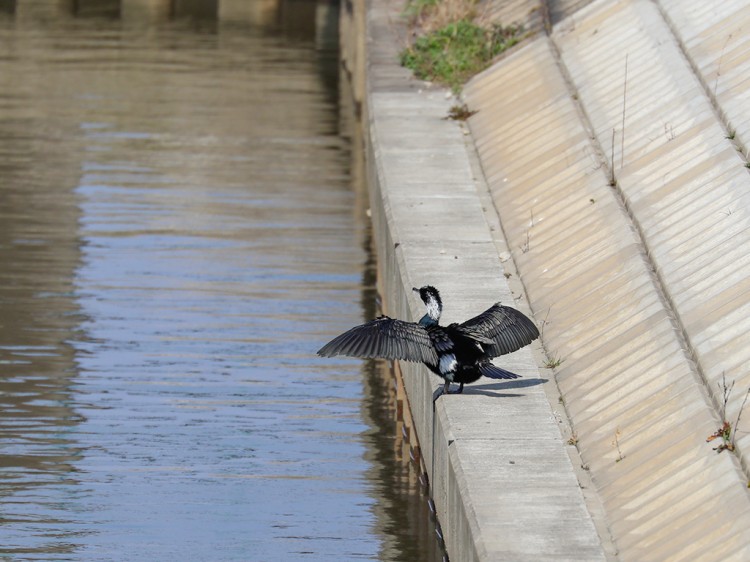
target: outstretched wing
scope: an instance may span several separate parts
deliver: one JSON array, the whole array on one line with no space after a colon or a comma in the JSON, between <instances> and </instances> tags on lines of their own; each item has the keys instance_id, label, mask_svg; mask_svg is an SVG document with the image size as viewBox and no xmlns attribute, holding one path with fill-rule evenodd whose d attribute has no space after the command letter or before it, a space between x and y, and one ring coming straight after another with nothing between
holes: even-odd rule
<instances>
[{"instance_id":1,"label":"outstretched wing","mask_svg":"<svg viewBox=\"0 0 750 562\"><path fill-rule=\"evenodd\" d=\"M518 310L496 303L486 311L458 326L468 334L492 340L490 344L484 343L482 344L488 357L492 358L513 352L529 344L539 336L539 331L530 319Z\"/></svg>"},{"instance_id":2,"label":"outstretched wing","mask_svg":"<svg viewBox=\"0 0 750 562\"><path fill-rule=\"evenodd\" d=\"M416 323L401 321L384 316L353 328L335 338L318 351L318 355L325 357L331 357L341 355L364 358L376 358L397 359L437 365L438 357L426 329Z\"/></svg>"}]
</instances>

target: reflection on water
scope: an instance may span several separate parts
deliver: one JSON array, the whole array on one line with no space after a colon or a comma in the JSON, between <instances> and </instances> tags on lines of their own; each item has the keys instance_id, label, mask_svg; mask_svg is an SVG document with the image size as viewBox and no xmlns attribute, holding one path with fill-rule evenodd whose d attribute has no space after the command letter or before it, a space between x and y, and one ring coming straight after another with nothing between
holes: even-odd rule
<instances>
[{"instance_id":1,"label":"reflection on water","mask_svg":"<svg viewBox=\"0 0 750 562\"><path fill-rule=\"evenodd\" d=\"M380 555L380 560L404 561L448 561L447 555L435 534L436 522L427 508L427 478L423 471L417 450L419 446L415 439L409 440L405 435L412 435L412 424L405 421L409 416L403 389L399 392L389 362L378 360L369 360L364 363L365 398L363 402L363 418L372 426L366 437L368 448L366 454L371 461L370 478L375 487L377 502L375 510L378 515L378 529L384 540ZM362 300L362 308L366 318L374 318L382 312L376 308L377 296L376 292L377 274L374 251L370 251L364 270ZM366 248L375 244L368 228Z\"/></svg>"},{"instance_id":2,"label":"reflection on water","mask_svg":"<svg viewBox=\"0 0 750 562\"><path fill-rule=\"evenodd\" d=\"M312 353L331 336L374 314L373 269L361 187L351 174L351 116L338 103L335 10L327 4L301 3L171 1L167 2L20 0L0 4L0 369L0 554L20 559L247 560L431 560L439 557L410 465L400 463L390 384L376 362L318 360Z\"/></svg>"}]
</instances>

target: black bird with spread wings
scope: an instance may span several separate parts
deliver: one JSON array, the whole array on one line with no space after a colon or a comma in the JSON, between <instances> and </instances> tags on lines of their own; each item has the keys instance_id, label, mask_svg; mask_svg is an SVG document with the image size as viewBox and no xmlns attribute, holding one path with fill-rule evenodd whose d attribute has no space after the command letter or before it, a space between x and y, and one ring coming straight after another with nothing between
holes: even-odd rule
<instances>
[{"instance_id":1,"label":"black bird with spread wings","mask_svg":"<svg viewBox=\"0 0 750 562\"><path fill-rule=\"evenodd\" d=\"M445 380L443 392L448 393L452 382L461 384L455 393L462 393L464 384L474 382L483 376L495 379L514 379L520 376L494 365L489 361L495 357L513 352L529 344L539 336L539 332L530 319L517 310L497 303L479 315L464 322L440 327L439 322L442 311L442 303L438 290L431 286L425 286L419 289L414 288L427 308L427 312L418 323L402 321L383 316L351 329L335 338L318 351L318 356L327 357L342 355L363 358L380 358L422 362L433 372Z\"/></svg>"}]
</instances>

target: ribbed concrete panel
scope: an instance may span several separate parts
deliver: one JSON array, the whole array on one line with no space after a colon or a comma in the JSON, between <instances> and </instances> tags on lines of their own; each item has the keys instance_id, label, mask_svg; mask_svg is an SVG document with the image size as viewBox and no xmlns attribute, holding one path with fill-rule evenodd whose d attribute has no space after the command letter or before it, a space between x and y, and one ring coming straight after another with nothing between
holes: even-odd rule
<instances>
[{"instance_id":1,"label":"ribbed concrete panel","mask_svg":"<svg viewBox=\"0 0 750 562\"><path fill-rule=\"evenodd\" d=\"M506 26L515 25L521 25L527 31L537 31L543 28L543 0L487 0L481 4L478 11L482 16L490 21Z\"/></svg>"},{"instance_id":2,"label":"ribbed concrete panel","mask_svg":"<svg viewBox=\"0 0 750 562\"><path fill-rule=\"evenodd\" d=\"M468 105L479 112L469 120L485 174L511 250L550 354L564 361L557 370L558 383L578 437L580 450L601 495L622 560L741 560L750 558L750 536L738 530L750 524L750 499L736 458L728 453L717 455L704 440L718 427L718 418L700 375L685 350L668 301L663 298L659 276L654 275L642 239L618 191L611 187L596 139L611 138L611 128L621 124L623 73L625 51L629 54L629 78L649 80L658 93L655 100L634 85L634 99L656 104L663 98L672 104L669 120L696 129L695 147L708 148L704 123L713 124L710 108L691 112L674 100L702 90L695 77L677 75L678 82L661 80L660 72L674 73L675 60L661 61L659 72L645 67L645 61L661 57L659 45L639 45L637 33L656 31L627 3L593 5L576 14L576 24L565 37L574 76L587 113L593 114L596 132L593 136L567 87L550 42L544 37L526 45L474 79L464 90ZM636 160L647 161L663 145L678 146L683 130L668 140L657 110L633 104L633 117L632 142L626 137L626 164L616 177L644 178ZM600 39L618 33L626 43L613 47ZM676 270L692 267L687 259L663 264ZM616 13L618 30L603 27ZM663 233L664 244L674 244L674 236ZM690 170L689 158L674 160ZM619 115L613 101L619 91ZM669 40L663 33L652 42ZM702 235L683 225L697 239ZM615 162L622 156L618 147Z\"/></svg>"},{"instance_id":3,"label":"ribbed concrete panel","mask_svg":"<svg viewBox=\"0 0 750 562\"><path fill-rule=\"evenodd\" d=\"M750 105L750 22L750 0L731 0L719 2L707 2L703 0L660 0L659 3L674 32L680 40L685 53L692 62L710 96L714 97L719 109L726 119L729 129L736 131L736 140L746 148L750 142L750 115L747 110Z\"/></svg>"},{"instance_id":4,"label":"ribbed concrete panel","mask_svg":"<svg viewBox=\"0 0 750 562\"><path fill-rule=\"evenodd\" d=\"M750 260L750 175L713 106L705 85L714 82L721 108L739 128L746 118L750 85L750 59L745 55L750 44L740 28L750 26L747 3L734 2L720 3L664 2L665 13L670 14L675 29L686 29L681 42L673 36L657 5L645 0L626 2L598 2L576 18L575 26L559 25L554 38L599 143L607 153L615 130L614 164L619 190L631 212L667 296L717 406L722 402L721 377L736 384L727 409L728 420L735 420L750 381ZM750 433L739 431L738 443L743 464L749 467ZM704 68L705 76L696 76L681 47L682 42L698 68ZM746 84L733 90L718 90L725 79ZM625 58L627 54L627 81L625 85Z\"/></svg>"}]
</instances>

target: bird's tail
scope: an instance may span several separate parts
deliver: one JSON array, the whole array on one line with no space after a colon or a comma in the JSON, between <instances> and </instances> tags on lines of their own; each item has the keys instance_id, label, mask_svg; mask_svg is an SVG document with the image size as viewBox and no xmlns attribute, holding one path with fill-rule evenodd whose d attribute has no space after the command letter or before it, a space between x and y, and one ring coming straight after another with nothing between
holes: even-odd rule
<instances>
[{"instance_id":1,"label":"bird's tail","mask_svg":"<svg viewBox=\"0 0 750 562\"><path fill-rule=\"evenodd\" d=\"M479 370L482 375L489 378L496 379L515 379L520 378L520 376L512 372L505 370L494 365L490 363L484 363L479 365Z\"/></svg>"}]
</instances>

